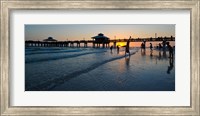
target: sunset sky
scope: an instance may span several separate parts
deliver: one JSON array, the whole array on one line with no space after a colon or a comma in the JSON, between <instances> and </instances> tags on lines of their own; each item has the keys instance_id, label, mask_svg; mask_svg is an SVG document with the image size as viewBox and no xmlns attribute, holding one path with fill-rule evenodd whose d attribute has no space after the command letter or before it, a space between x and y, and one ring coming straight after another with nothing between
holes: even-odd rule
<instances>
[{"instance_id":1,"label":"sunset sky","mask_svg":"<svg viewBox=\"0 0 200 116\"><path fill-rule=\"evenodd\" d=\"M129 38L129 36L132 36L132 38L138 38L155 37L156 32L158 37L163 36L161 37L167 36L167 37L171 36L175 36L175 25L171 24L121 24L70 24L54 25L50 24L52 25L25 25L25 40L39 40L41 41L49 37L53 37L55 39L60 41L73 40L83 40L83 39L87 40L91 40L91 37L98 35L98 33L103 33L103 34L111 39L120 39Z\"/></svg>"}]
</instances>

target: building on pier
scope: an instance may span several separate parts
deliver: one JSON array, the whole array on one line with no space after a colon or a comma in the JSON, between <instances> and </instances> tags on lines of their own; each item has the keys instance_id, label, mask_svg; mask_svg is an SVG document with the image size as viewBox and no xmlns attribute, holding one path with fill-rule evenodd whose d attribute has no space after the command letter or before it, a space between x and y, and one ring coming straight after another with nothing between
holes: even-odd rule
<instances>
[{"instance_id":1,"label":"building on pier","mask_svg":"<svg viewBox=\"0 0 200 116\"><path fill-rule=\"evenodd\" d=\"M48 37L48 38L43 40L43 41L48 42L56 42L58 40L54 39L52 38L54 37Z\"/></svg>"},{"instance_id":2,"label":"building on pier","mask_svg":"<svg viewBox=\"0 0 200 116\"><path fill-rule=\"evenodd\" d=\"M105 36L103 35L105 34L99 33L97 36L91 37L93 40L93 46L94 48L96 44L98 48L99 46L100 48L101 43L103 48L105 47L109 47L110 38L109 38Z\"/></svg>"}]
</instances>

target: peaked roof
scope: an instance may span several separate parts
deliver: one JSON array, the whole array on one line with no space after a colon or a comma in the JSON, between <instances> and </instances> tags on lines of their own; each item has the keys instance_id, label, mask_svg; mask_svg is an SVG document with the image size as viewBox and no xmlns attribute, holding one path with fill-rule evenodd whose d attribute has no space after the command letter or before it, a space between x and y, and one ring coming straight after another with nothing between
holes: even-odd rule
<instances>
[{"instance_id":1,"label":"peaked roof","mask_svg":"<svg viewBox=\"0 0 200 116\"><path fill-rule=\"evenodd\" d=\"M54 37L47 37L49 38L42 40L45 41L58 41L55 39L52 38Z\"/></svg>"},{"instance_id":2,"label":"peaked roof","mask_svg":"<svg viewBox=\"0 0 200 116\"><path fill-rule=\"evenodd\" d=\"M96 36L92 37L94 39L103 38L110 39L107 37L103 35L105 34L100 33Z\"/></svg>"}]
</instances>

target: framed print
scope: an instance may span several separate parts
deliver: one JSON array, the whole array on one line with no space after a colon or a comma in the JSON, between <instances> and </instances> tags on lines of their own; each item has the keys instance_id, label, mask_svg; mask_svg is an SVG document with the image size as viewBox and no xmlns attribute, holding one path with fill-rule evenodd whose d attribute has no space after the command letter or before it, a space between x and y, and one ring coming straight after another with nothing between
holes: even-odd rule
<instances>
[{"instance_id":1,"label":"framed print","mask_svg":"<svg viewBox=\"0 0 200 116\"><path fill-rule=\"evenodd\" d=\"M2 0L1 3L1 115L200 115L199 100L199 94L200 90L199 85L199 15L199 0L189 1L137 1L133 0L123 1L70 1L66 0L60 1L23 1L19 0L13 1L6 1Z\"/></svg>"}]
</instances>

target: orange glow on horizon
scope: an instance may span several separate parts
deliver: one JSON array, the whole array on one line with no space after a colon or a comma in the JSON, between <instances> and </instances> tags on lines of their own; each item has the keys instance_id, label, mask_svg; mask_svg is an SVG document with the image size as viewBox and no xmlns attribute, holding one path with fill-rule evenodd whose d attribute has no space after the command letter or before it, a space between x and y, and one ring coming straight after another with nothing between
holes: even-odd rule
<instances>
[{"instance_id":1,"label":"orange glow on horizon","mask_svg":"<svg viewBox=\"0 0 200 116\"><path fill-rule=\"evenodd\" d=\"M117 42L117 44L116 45L120 47L126 46L126 42Z\"/></svg>"}]
</instances>

